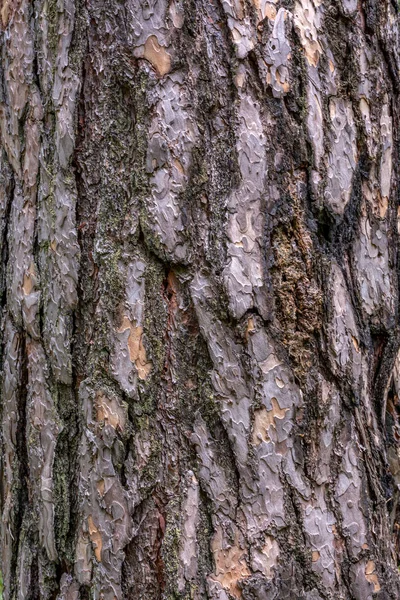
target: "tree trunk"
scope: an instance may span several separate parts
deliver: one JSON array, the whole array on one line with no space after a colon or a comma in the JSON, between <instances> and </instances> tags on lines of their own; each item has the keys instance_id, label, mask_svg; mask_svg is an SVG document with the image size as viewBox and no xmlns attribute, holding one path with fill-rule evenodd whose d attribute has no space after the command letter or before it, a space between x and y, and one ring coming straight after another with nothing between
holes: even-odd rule
<instances>
[{"instance_id":1,"label":"tree trunk","mask_svg":"<svg viewBox=\"0 0 400 600\"><path fill-rule=\"evenodd\" d=\"M151 600L162 599L261 600L396 599L400 597L400 352L398 257L400 42L398 0L1 0L0 172L1 308L1 567L4 600Z\"/></svg>"}]
</instances>

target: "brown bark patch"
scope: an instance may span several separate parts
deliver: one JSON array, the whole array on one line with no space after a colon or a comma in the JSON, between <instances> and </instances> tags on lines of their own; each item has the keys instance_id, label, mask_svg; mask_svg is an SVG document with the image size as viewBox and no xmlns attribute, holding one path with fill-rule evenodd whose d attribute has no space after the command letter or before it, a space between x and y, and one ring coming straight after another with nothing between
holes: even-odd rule
<instances>
[{"instance_id":1,"label":"brown bark patch","mask_svg":"<svg viewBox=\"0 0 400 600\"><path fill-rule=\"evenodd\" d=\"M90 539L94 547L94 551L97 561L101 563L102 541L101 535L98 529L94 523L92 516L90 515L88 518L89 533Z\"/></svg>"},{"instance_id":2,"label":"brown bark patch","mask_svg":"<svg viewBox=\"0 0 400 600\"><path fill-rule=\"evenodd\" d=\"M97 487L96 485L99 494L101 497L104 496L105 490L105 483L104 479L102 479L97 482Z\"/></svg>"},{"instance_id":3,"label":"brown bark patch","mask_svg":"<svg viewBox=\"0 0 400 600\"><path fill-rule=\"evenodd\" d=\"M96 397L96 418L98 422L102 422L110 424L115 430L118 426L123 431L125 424L125 415L122 408L114 398L108 398L101 392L99 392Z\"/></svg>"},{"instance_id":4,"label":"brown bark patch","mask_svg":"<svg viewBox=\"0 0 400 600\"><path fill-rule=\"evenodd\" d=\"M267 410L263 407L255 412L255 416L253 428L253 434L252 438L253 444L258 445L263 441L267 441L269 438L268 432L271 426L275 426L275 419L283 419L289 409L285 408L281 409L276 398L271 398L272 410Z\"/></svg>"},{"instance_id":5,"label":"brown bark patch","mask_svg":"<svg viewBox=\"0 0 400 600\"><path fill-rule=\"evenodd\" d=\"M313 551L312 554L312 562L317 562L320 558L320 552L316 551Z\"/></svg>"},{"instance_id":6,"label":"brown bark patch","mask_svg":"<svg viewBox=\"0 0 400 600\"><path fill-rule=\"evenodd\" d=\"M365 575L368 582L374 585L374 592L375 593L379 592L381 588L379 582L375 569L375 564L373 561L369 560L366 565L365 571Z\"/></svg>"},{"instance_id":7,"label":"brown bark patch","mask_svg":"<svg viewBox=\"0 0 400 600\"><path fill-rule=\"evenodd\" d=\"M3 28L7 27L11 19L20 5L20 0L4 0L1 4L0 13L1 17L1 21Z\"/></svg>"},{"instance_id":8,"label":"brown bark patch","mask_svg":"<svg viewBox=\"0 0 400 600\"><path fill-rule=\"evenodd\" d=\"M353 336L352 337L352 341L355 349L358 354L360 351L359 343L357 339Z\"/></svg>"},{"instance_id":9,"label":"brown bark patch","mask_svg":"<svg viewBox=\"0 0 400 600\"><path fill-rule=\"evenodd\" d=\"M171 67L171 57L164 48L159 43L156 36L152 35L146 41L144 47L144 51L143 56L146 60L150 62L160 76L162 77L170 71Z\"/></svg>"},{"instance_id":10,"label":"brown bark patch","mask_svg":"<svg viewBox=\"0 0 400 600\"><path fill-rule=\"evenodd\" d=\"M319 59L322 54L322 48L318 40L316 23L317 19L316 11L313 3L309 0L301 0L300 2L296 2L294 13L294 22L299 34L308 64L311 66L318 67Z\"/></svg>"},{"instance_id":11,"label":"brown bark patch","mask_svg":"<svg viewBox=\"0 0 400 600\"><path fill-rule=\"evenodd\" d=\"M266 18L270 20L274 20L276 18L277 10L275 5L277 0L265 1L267 0L253 0L253 3L257 11L260 22L261 21Z\"/></svg>"},{"instance_id":12,"label":"brown bark patch","mask_svg":"<svg viewBox=\"0 0 400 600\"><path fill-rule=\"evenodd\" d=\"M23 287L23 291L25 296L29 295L32 291L35 285L35 267L33 263L32 262L30 266L28 272L24 274Z\"/></svg>"},{"instance_id":13,"label":"brown bark patch","mask_svg":"<svg viewBox=\"0 0 400 600\"><path fill-rule=\"evenodd\" d=\"M256 330L254 318L252 317L251 316L248 320L246 328L245 335L246 341L248 341L249 335L253 334Z\"/></svg>"},{"instance_id":14,"label":"brown bark patch","mask_svg":"<svg viewBox=\"0 0 400 600\"><path fill-rule=\"evenodd\" d=\"M119 334L129 329L128 346L130 359L135 365L138 373L138 377L142 380L146 379L150 372L153 364L147 360L145 347L144 347L142 339L143 333L143 327L134 325L128 317L124 316L122 325L118 330Z\"/></svg>"},{"instance_id":15,"label":"brown bark patch","mask_svg":"<svg viewBox=\"0 0 400 600\"><path fill-rule=\"evenodd\" d=\"M278 69L276 72L276 79L278 83L281 87L284 93L288 93L290 89L290 85L288 81L286 81L283 79L281 79L281 75Z\"/></svg>"},{"instance_id":16,"label":"brown bark patch","mask_svg":"<svg viewBox=\"0 0 400 600\"><path fill-rule=\"evenodd\" d=\"M215 573L213 577L216 580L232 595L237 598L241 598L241 590L238 584L240 580L244 579L251 575L246 562L246 551L239 546L237 534L233 545L228 545L223 539L222 527L218 527L212 541L211 546L214 557L215 565Z\"/></svg>"}]
</instances>

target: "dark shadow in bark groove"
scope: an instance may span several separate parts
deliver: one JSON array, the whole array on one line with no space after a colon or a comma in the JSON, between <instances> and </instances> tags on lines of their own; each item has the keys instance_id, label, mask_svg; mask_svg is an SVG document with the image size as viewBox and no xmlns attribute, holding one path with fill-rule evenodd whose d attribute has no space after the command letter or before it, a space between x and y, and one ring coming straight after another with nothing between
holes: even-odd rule
<instances>
[{"instance_id":1,"label":"dark shadow in bark groove","mask_svg":"<svg viewBox=\"0 0 400 600\"><path fill-rule=\"evenodd\" d=\"M19 556L20 537L24 520L26 515L32 508L30 495L29 476L29 460L26 435L27 420L26 409L28 391L27 387L28 383L28 372L26 340L21 334L20 338L19 359L21 362L21 382L18 391L18 414L16 436L16 452L18 459L18 482L16 483L17 489L16 505L14 507L15 523L13 540L15 549L12 555L11 572L14 576L13 583L15 592L18 588L17 571L17 563Z\"/></svg>"}]
</instances>

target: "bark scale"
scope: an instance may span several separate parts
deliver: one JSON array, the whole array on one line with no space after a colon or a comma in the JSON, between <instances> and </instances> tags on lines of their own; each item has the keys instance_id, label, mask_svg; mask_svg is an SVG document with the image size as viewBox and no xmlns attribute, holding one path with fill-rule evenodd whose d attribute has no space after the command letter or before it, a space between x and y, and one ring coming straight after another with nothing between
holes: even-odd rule
<instances>
[{"instance_id":1,"label":"bark scale","mask_svg":"<svg viewBox=\"0 0 400 600\"><path fill-rule=\"evenodd\" d=\"M1 571L4 600L236 599L253 600L395 599L399 597L400 374L399 283L399 23L397 2L387 0L81 0L1 0L0 168L1 320Z\"/></svg>"}]
</instances>

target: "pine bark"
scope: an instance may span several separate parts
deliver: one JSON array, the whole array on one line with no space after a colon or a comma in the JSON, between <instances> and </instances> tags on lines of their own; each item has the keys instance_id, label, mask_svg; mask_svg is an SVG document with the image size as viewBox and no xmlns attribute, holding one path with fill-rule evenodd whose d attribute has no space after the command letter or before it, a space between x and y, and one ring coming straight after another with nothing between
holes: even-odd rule
<instances>
[{"instance_id":1,"label":"pine bark","mask_svg":"<svg viewBox=\"0 0 400 600\"><path fill-rule=\"evenodd\" d=\"M399 599L400 510L399 143L399 5L391 0L1 0L0 164L1 430L0 510L1 573L4 600L274 600Z\"/></svg>"}]
</instances>

